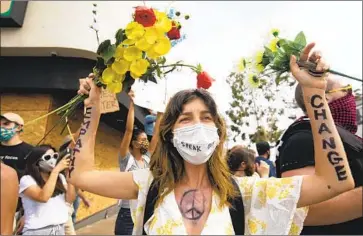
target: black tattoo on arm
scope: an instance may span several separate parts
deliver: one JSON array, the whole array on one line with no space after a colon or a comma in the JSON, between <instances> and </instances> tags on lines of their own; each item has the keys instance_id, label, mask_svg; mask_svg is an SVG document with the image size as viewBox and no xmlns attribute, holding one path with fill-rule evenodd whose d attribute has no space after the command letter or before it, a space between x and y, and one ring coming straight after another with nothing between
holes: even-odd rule
<instances>
[{"instance_id":1,"label":"black tattoo on arm","mask_svg":"<svg viewBox=\"0 0 363 236\"><path fill-rule=\"evenodd\" d=\"M179 205L179 208L183 218L187 219L188 220L193 221L193 223L197 223L198 220L204 215L205 211L206 199L203 193L200 191L196 189L192 189L185 192L181 198Z\"/></svg>"},{"instance_id":2,"label":"black tattoo on arm","mask_svg":"<svg viewBox=\"0 0 363 236\"><path fill-rule=\"evenodd\" d=\"M74 171L75 167L75 161L76 157L75 154L80 152L80 150L82 147L82 141L81 137L84 136L89 128L91 121L91 115L92 107L87 107L85 112L84 119L82 126L79 133L79 136L74 147L72 155L70 159L70 165L68 173L69 177L70 178L73 171Z\"/></svg>"},{"instance_id":3,"label":"black tattoo on arm","mask_svg":"<svg viewBox=\"0 0 363 236\"><path fill-rule=\"evenodd\" d=\"M328 157L329 162L334 168L337 175L338 180L341 181L346 180L347 178L345 167L343 164L339 164L344 160L336 150L336 145L334 137L329 137L327 138L323 138L322 141L322 145L324 150L328 150L327 159ZM313 95L311 98L310 102L314 110L314 118L315 120L319 120L319 116L322 121L327 120L326 114L326 110L322 108L324 105L322 101L322 97L319 95ZM329 134L331 134L330 128L329 128L327 124L323 122L320 126L319 128L319 132L317 132L321 135L325 132ZM330 186L327 187L330 188ZM320 104L319 102L320 99Z\"/></svg>"}]
</instances>

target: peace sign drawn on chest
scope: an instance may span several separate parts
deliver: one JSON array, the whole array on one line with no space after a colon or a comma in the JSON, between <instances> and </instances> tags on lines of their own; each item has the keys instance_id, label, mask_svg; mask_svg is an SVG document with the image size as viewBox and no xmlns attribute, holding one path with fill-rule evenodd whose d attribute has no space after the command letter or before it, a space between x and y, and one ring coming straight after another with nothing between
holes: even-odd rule
<instances>
[{"instance_id":1,"label":"peace sign drawn on chest","mask_svg":"<svg viewBox=\"0 0 363 236\"><path fill-rule=\"evenodd\" d=\"M199 191L196 189L192 189L187 191L185 191L180 200L179 207L181 213L183 217L184 218L188 220L195 221L199 220L204 214L205 213L205 209L206 199L204 195L201 191Z\"/></svg>"}]
</instances>

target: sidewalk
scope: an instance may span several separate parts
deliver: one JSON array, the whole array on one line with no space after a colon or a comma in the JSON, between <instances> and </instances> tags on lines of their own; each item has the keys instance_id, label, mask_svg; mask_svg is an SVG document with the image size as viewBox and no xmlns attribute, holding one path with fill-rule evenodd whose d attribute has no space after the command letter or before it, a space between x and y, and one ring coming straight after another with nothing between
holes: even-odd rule
<instances>
[{"instance_id":1,"label":"sidewalk","mask_svg":"<svg viewBox=\"0 0 363 236\"><path fill-rule=\"evenodd\" d=\"M115 215L105 219L103 219L91 225L78 229L76 232L77 235L114 235L114 227L117 215Z\"/></svg>"}]
</instances>

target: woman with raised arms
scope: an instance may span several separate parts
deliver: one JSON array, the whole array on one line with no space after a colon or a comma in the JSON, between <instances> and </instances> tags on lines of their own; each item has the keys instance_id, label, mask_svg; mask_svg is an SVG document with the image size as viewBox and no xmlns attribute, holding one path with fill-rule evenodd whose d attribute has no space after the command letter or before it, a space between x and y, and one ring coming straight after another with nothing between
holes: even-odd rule
<instances>
[{"instance_id":1,"label":"woman with raised arms","mask_svg":"<svg viewBox=\"0 0 363 236\"><path fill-rule=\"evenodd\" d=\"M277 179L272 177L267 179L248 177L235 179L229 172L223 150L226 133L226 128L217 110L216 103L207 91L196 89L180 91L171 98L161 121L159 133L159 145L151 159L150 170L146 169L129 172L98 171L93 168L95 139L100 117L100 89L95 86L91 78L81 80L79 93L90 95L85 101L86 110L81 133L71 169L70 182L83 190L107 197L122 199L138 199L138 205L135 209L134 228L133 234L170 235L192 234L221 235L246 234L258 235L299 234L307 212L296 209L324 201L353 188L354 184L342 143L338 134L325 98L326 74L322 77L313 77L306 71L299 68L293 55L290 60L290 67L293 75L303 88L306 107L311 121L314 142L316 169L315 175ZM323 60L319 60L316 70L321 71L328 68ZM304 49L303 54L309 54L315 44L310 44ZM152 194L155 201L149 201Z\"/></svg>"}]
</instances>

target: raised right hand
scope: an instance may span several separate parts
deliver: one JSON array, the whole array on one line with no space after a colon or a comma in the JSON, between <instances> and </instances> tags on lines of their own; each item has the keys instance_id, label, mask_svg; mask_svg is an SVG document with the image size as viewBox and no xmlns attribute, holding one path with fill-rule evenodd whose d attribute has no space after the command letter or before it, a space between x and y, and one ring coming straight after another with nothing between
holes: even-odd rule
<instances>
[{"instance_id":1,"label":"raised right hand","mask_svg":"<svg viewBox=\"0 0 363 236\"><path fill-rule=\"evenodd\" d=\"M70 164L70 160L69 158L65 158L63 159L55 166L54 170L58 172L59 173L68 168Z\"/></svg>"},{"instance_id":2,"label":"raised right hand","mask_svg":"<svg viewBox=\"0 0 363 236\"><path fill-rule=\"evenodd\" d=\"M88 98L84 100L84 105L87 107L94 105L98 105L100 101L101 89L102 88L97 87L94 82L93 80L94 78L94 74L92 73L85 79L81 79L79 80L80 86L78 92L78 94L84 95L88 95Z\"/></svg>"}]
</instances>

